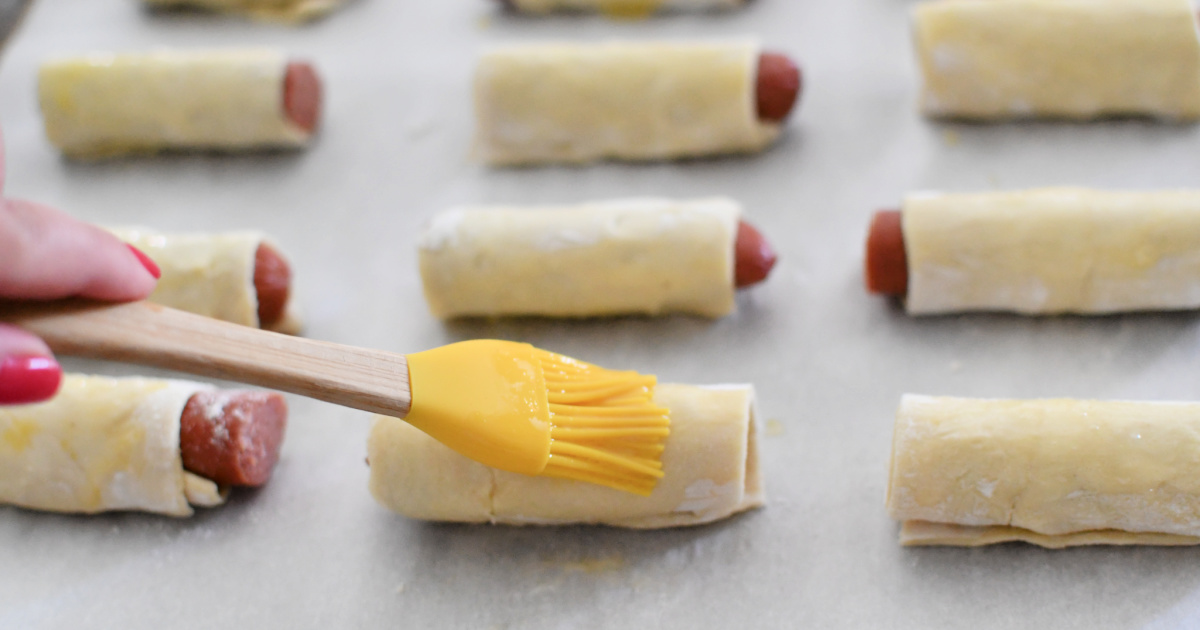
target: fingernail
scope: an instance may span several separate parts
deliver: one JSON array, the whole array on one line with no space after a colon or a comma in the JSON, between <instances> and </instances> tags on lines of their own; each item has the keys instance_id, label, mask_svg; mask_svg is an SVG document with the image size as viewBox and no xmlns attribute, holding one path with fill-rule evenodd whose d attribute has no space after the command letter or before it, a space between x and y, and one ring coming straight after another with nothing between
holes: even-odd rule
<instances>
[{"instance_id":1,"label":"fingernail","mask_svg":"<svg viewBox=\"0 0 1200 630\"><path fill-rule=\"evenodd\" d=\"M130 244L126 245L134 254L150 274L156 279L161 279L161 271L158 265L142 251Z\"/></svg>"},{"instance_id":2,"label":"fingernail","mask_svg":"<svg viewBox=\"0 0 1200 630\"><path fill-rule=\"evenodd\" d=\"M25 404L43 401L52 397L58 390L62 377L62 368L52 357L38 356L9 356L0 363L0 404L8 405Z\"/></svg>"}]
</instances>

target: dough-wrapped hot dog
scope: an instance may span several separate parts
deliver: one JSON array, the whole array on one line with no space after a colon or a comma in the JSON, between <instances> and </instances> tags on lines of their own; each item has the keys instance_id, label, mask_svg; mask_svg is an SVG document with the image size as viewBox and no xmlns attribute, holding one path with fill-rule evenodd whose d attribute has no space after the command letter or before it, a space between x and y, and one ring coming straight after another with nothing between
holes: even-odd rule
<instances>
[{"instance_id":1,"label":"dough-wrapped hot dog","mask_svg":"<svg viewBox=\"0 0 1200 630\"><path fill-rule=\"evenodd\" d=\"M291 334L297 334L302 327L298 311L291 297L291 274L289 265L277 246L260 232L235 232L219 234L165 234L142 228L114 228L113 233L151 257L162 271L162 276L150 300L174 308L240 324Z\"/></svg>"},{"instance_id":2,"label":"dough-wrapped hot dog","mask_svg":"<svg viewBox=\"0 0 1200 630\"><path fill-rule=\"evenodd\" d=\"M218 390L206 385L184 381L67 375L56 397L43 404L0 408L0 503L50 511L92 513L115 510L138 510L177 516L190 516L194 506L214 506L223 503L229 485L254 486L265 484L277 460L286 424L286 402L275 393Z\"/></svg>"},{"instance_id":3,"label":"dough-wrapped hot dog","mask_svg":"<svg viewBox=\"0 0 1200 630\"><path fill-rule=\"evenodd\" d=\"M184 7L246 15L252 18L271 21L296 22L311 20L329 13L344 4L347 0L142 0L147 6L169 8Z\"/></svg>"},{"instance_id":4,"label":"dough-wrapped hot dog","mask_svg":"<svg viewBox=\"0 0 1200 630\"><path fill-rule=\"evenodd\" d=\"M943 0L918 3L914 8L914 35L924 81L921 105L926 115L975 119L1046 117L1082 119L1116 115L1137 115L1189 120L1200 117L1200 47L1193 4L1188 0Z\"/></svg>"},{"instance_id":5,"label":"dough-wrapped hot dog","mask_svg":"<svg viewBox=\"0 0 1200 630\"><path fill-rule=\"evenodd\" d=\"M660 11L689 11L737 8L746 4L747 0L499 0L505 6L517 11L535 14L541 14L559 11L596 11L617 16L636 16L647 15Z\"/></svg>"},{"instance_id":6,"label":"dough-wrapped hot dog","mask_svg":"<svg viewBox=\"0 0 1200 630\"><path fill-rule=\"evenodd\" d=\"M602 159L657 160L760 151L775 140L802 87L797 67L783 55L763 54L756 42L747 41L714 43L631 43L518 45L495 49L482 55L475 76L475 102L478 154L494 166L563 162L578 163Z\"/></svg>"},{"instance_id":7,"label":"dough-wrapped hot dog","mask_svg":"<svg viewBox=\"0 0 1200 630\"><path fill-rule=\"evenodd\" d=\"M659 383L655 389L654 403L671 409L671 430L663 454L664 476L650 496L644 497L581 482L542 477L532 477L491 469L454 452L401 420L377 416L368 443L372 495L383 505L410 518L457 522L552 525L590 523L635 528L660 528L708 523L763 504L764 496L758 461L753 387L746 385L702 387Z\"/></svg>"},{"instance_id":8,"label":"dough-wrapped hot dog","mask_svg":"<svg viewBox=\"0 0 1200 630\"><path fill-rule=\"evenodd\" d=\"M1069 400L991 400L904 395L897 412L887 504L891 517L902 522L901 541L907 545L979 545L1022 540L1051 548L1085 544L1200 544L1200 404L1183 402L1132 402Z\"/></svg>"},{"instance_id":9,"label":"dough-wrapped hot dog","mask_svg":"<svg viewBox=\"0 0 1200 630\"><path fill-rule=\"evenodd\" d=\"M1027 314L1081 313L1098 314L1128 311L1191 309L1200 307L1200 191L1132 192L1096 191L1070 187L999 193L959 194L918 194L907 197L902 212L883 211L873 221L867 245L867 285L874 292L905 296L907 312L914 315L972 311L1010 311Z\"/></svg>"},{"instance_id":10,"label":"dough-wrapped hot dog","mask_svg":"<svg viewBox=\"0 0 1200 630\"><path fill-rule=\"evenodd\" d=\"M130 153L191 149L226 151L301 148L308 143L318 123L321 106L321 84L311 64L290 61L281 53L269 50L234 50L230 51L166 51L144 54L96 54L47 62L40 69L38 91L47 137L66 155L76 158L98 158Z\"/></svg>"},{"instance_id":11,"label":"dough-wrapped hot dog","mask_svg":"<svg viewBox=\"0 0 1200 630\"><path fill-rule=\"evenodd\" d=\"M420 266L426 298L434 314L440 317L528 315L572 317L680 312L720 318L735 309L735 288L764 280L775 261L774 253L759 232L740 220L741 206L732 200L716 198L700 200L628 199L560 207L527 208L489 207L455 209L435 215L420 244Z\"/></svg>"}]
</instances>

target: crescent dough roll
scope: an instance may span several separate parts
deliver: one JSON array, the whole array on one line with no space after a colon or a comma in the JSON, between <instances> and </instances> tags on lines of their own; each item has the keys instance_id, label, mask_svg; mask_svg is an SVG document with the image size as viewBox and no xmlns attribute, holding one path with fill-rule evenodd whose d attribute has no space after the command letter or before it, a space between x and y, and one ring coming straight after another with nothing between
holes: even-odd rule
<instances>
[{"instance_id":1,"label":"crescent dough roll","mask_svg":"<svg viewBox=\"0 0 1200 630\"><path fill-rule=\"evenodd\" d=\"M283 101L287 60L281 52L266 50L192 52L164 51L146 54L95 54L43 63L39 73L39 99L48 137L65 155L78 158L94 158L175 148L233 150L257 148L297 148L306 144L311 134L287 119Z\"/></svg>"},{"instance_id":2,"label":"crescent dough roll","mask_svg":"<svg viewBox=\"0 0 1200 630\"><path fill-rule=\"evenodd\" d=\"M148 255L161 268L162 276L149 300L170 307L247 326L260 327L257 293L254 282L256 255L259 246L265 243L280 251L273 241L259 232L235 232L219 234L164 234L141 228L113 228L112 232ZM288 334L297 334L303 326L293 300L289 298L284 317L269 329Z\"/></svg>"},{"instance_id":3,"label":"crescent dough roll","mask_svg":"<svg viewBox=\"0 0 1200 630\"><path fill-rule=\"evenodd\" d=\"M187 7L246 15L257 19L290 22L300 22L310 20L324 15L344 4L345 0L142 0L146 5L158 7Z\"/></svg>"},{"instance_id":4,"label":"crescent dough roll","mask_svg":"<svg viewBox=\"0 0 1200 630\"><path fill-rule=\"evenodd\" d=\"M1145 115L1174 119L1200 118L1200 41L1197 37L1195 9L1189 0L942 0L917 4L914 9L914 37L924 79L922 106L927 115L966 118L1052 117L1082 119L1113 115Z\"/></svg>"},{"instance_id":5,"label":"crescent dough roll","mask_svg":"<svg viewBox=\"0 0 1200 630\"><path fill-rule=\"evenodd\" d=\"M660 384L655 389L654 403L671 409L671 432L662 455L665 475L648 498L582 482L520 475L488 468L450 450L401 420L378 416L368 441L371 492L382 505L411 518L457 522L554 525L584 523L636 528L658 528L708 523L763 504L764 498L758 465L753 387L746 385L704 387Z\"/></svg>"},{"instance_id":6,"label":"crescent dough roll","mask_svg":"<svg viewBox=\"0 0 1200 630\"><path fill-rule=\"evenodd\" d=\"M213 388L198 383L134 378L119 379L66 375L57 396L47 403L14 407L0 407L0 503L48 511L91 513L113 510L139 510L177 516L191 516L192 505L213 506L225 501L215 483L184 470L180 450L180 417L189 398L197 392Z\"/></svg>"},{"instance_id":7,"label":"crescent dough roll","mask_svg":"<svg viewBox=\"0 0 1200 630\"><path fill-rule=\"evenodd\" d=\"M601 159L652 160L761 151L781 133L779 124L759 122L755 93L760 45L751 41L715 43L524 44L495 49L482 55L475 76L475 108L477 123L477 150L484 160L496 166L558 162L579 163Z\"/></svg>"},{"instance_id":8,"label":"crescent dough roll","mask_svg":"<svg viewBox=\"0 0 1200 630\"><path fill-rule=\"evenodd\" d=\"M1198 544L1200 535L1200 404L1180 402L1110 402L1075 400L1005 400L950 398L904 395L896 417L887 505L891 517L903 522L901 542L907 545L939 544L972 546L1017 540L1054 548L1081 544Z\"/></svg>"},{"instance_id":9,"label":"crescent dough roll","mask_svg":"<svg viewBox=\"0 0 1200 630\"><path fill-rule=\"evenodd\" d=\"M646 15L663 10L677 10L681 11L736 8L745 4L746 0L512 0L512 4L517 11L532 13L547 13L564 10L571 11L597 11L615 16L635 15Z\"/></svg>"},{"instance_id":10,"label":"crescent dough roll","mask_svg":"<svg viewBox=\"0 0 1200 630\"><path fill-rule=\"evenodd\" d=\"M638 313L686 312L711 317L725 316L735 308L734 251L741 209L738 203L728 199L677 201L661 199L628 199L568 206L534 208L494 207L460 208L435 215L418 249L426 299L438 317L524 315L575 317Z\"/></svg>"},{"instance_id":11,"label":"crescent dough roll","mask_svg":"<svg viewBox=\"0 0 1200 630\"><path fill-rule=\"evenodd\" d=\"M1123 311L1200 308L1200 192L1107 192L1055 187L1018 192L969 194L919 194L906 198L901 219L909 267L907 309L912 315L974 310L997 310L1033 314L1068 313L1109 313Z\"/></svg>"}]
</instances>

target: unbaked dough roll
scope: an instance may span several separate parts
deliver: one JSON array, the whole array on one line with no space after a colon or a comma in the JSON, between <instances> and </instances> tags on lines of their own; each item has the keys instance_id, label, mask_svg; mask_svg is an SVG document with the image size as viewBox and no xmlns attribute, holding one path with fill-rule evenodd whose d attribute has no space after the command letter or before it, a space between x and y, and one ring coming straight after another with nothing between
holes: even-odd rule
<instances>
[{"instance_id":1,"label":"unbaked dough roll","mask_svg":"<svg viewBox=\"0 0 1200 630\"><path fill-rule=\"evenodd\" d=\"M901 541L905 544L977 545L1019 540L1049 547L1089 544L1200 544L1200 402L1110 402L1079 400L1005 400L952 398L904 395L897 413L887 500L889 515L903 523Z\"/></svg>"},{"instance_id":2,"label":"unbaked dough roll","mask_svg":"<svg viewBox=\"0 0 1200 630\"><path fill-rule=\"evenodd\" d=\"M40 70L38 90L47 138L65 154L77 158L94 158L167 149L240 150L270 148L298 148L307 144L312 134L287 117L284 100L288 60L281 52L270 50L233 50L229 51L165 51L143 54L118 54L100 53L44 63Z\"/></svg>"},{"instance_id":3,"label":"unbaked dough roll","mask_svg":"<svg viewBox=\"0 0 1200 630\"><path fill-rule=\"evenodd\" d=\"M754 390L750 385L698 386L661 384L655 388L654 403L670 409L671 429L663 454L664 476L648 498L582 482L523 475L490 469L450 450L402 420L378 416L368 442L371 492L381 504L410 518L457 522L554 525L584 523L636 528L656 528L704 524L764 504L764 495L758 464Z\"/></svg>"},{"instance_id":4,"label":"unbaked dough roll","mask_svg":"<svg viewBox=\"0 0 1200 630\"><path fill-rule=\"evenodd\" d=\"M618 16L634 16L647 15L660 11L687 11L736 8L745 4L747 0L506 0L517 11L532 13L550 13L556 11L595 11Z\"/></svg>"},{"instance_id":5,"label":"unbaked dough roll","mask_svg":"<svg viewBox=\"0 0 1200 630\"><path fill-rule=\"evenodd\" d=\"M251 231L214 234L195 233L185 234L166 234L142 228L113 228L111 232L148 255L161 268L162 276L149 300L170 307L247 326L260 327L258 298L255 282L256 251L265 243L277 251L282 251L263 234ZM296 335L303 326L294 299L289 298L282 318L267 329Z\"/></svg>"},{"instance_id":6,"label":"unbaked dough roll","mask_svg":"<svg viewBox=\"0 0 1200 630\"><path fill-rule=\"evenodd\" d=\"M930 314L977 310L1013 311L1026 314L1087 313L1200 308L1200 191L1132 192L1097 191L1073 188L1053 188L1014 192L967 194L917 194L906 198L902 213L902 226L908 262L908 313Z\"/></svg>"},{"instance_id":7,"label":"unbaked dough roll","mask_svg":"<svg viewBox=\"0 0 1200 630\"><path fill-rule=\"evenodd\" d=\"M57 395L49 402L34 405L0 408L0 503L48 511L90 513L114 510L139 510L177 516L192 515L192 505L213 506L225 501L215 483L184 470L180 450L180 417L191 395L211 387L191 382L129 378L121 379L66 375Z\"/></svg>"},{"instance_id":8,"label":"unbaked dough roll","mask_svg":"<svg viewBox=\"0 0 1200 630\"><path fill-rule=\"evenodd\" d=\"M914 37L924 79L922 106L927 115L976 119L1024 117L1050 117L1084 119L1115 115L1143 115L1174 119L1200 118L1200 40L1197 36L1195 9L1189 0L940 0L918 3L914 9Z\"/></svg>"},{"instance_id":9,"label":"unbaked dough roll","mask_svg":"<svg viewBox=\"0 0 1200 630\"><path fill-rule=\"evenodd\" d=\"M760 151L780 135L780 124L759 121L756 100L757 75L760 46L754 41L682 43L523 44L494 49L481 56L475 76L475 104L478 154L494 166L561 162L578 163L602 159L653 160Z\"/></svg>"},{"instance_id":10,"label":"unbaked dough roll","mask_svg":"<svg viewBox=\"0 0 1200 630\"><path fill-rule=\"evenodd\" d=\"M142 0L146 5L157 7L186 7L240 14L263 20L290 22L298 22L310 20L324 15L341 6L347 0Z\"/></svg>"},{"instance_id":11,"label":"unbaked dough roll","mask_svg":"<svg viewBox=\"0 0 1200 630\"><path fill-rule=\"evenodd\" d=\"M632 199L542 208L484 207L454 209L435 215L420 244L420 266L426 298L434 314L440 317L526 315L578 317L636 313L651 314L682 312L717 318L735 309L734 248L741 211L740 204L726 198L696 200Z\"/></svg>"}]
</instances>

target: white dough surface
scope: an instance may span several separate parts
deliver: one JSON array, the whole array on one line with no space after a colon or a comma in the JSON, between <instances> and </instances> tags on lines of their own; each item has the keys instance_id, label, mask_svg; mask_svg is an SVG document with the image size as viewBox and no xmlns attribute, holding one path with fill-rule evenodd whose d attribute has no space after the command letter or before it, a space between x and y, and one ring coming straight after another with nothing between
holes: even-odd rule
<instances>
[{"instance_id":1,"label":"white dough surface","mask_svg":"<svg viewBox=\"0 0 1200 630\"><path fill-rule=\"evenodd\" d=\"M608 200L556 207L458 207L441 212L431 220L418 248L424 293L432 312L440 317L537 315L551 317L578 317L632 314L686 313L719 318L735 309L735 247L742 211L737 202L726 198L696 200L638 199Z\"/></svg>"},{"instance_id":2,"label":"white dough surface","mask_svg":"<svg viewBox=\"0 0 1200 630\"><path fill-rule=\"evenodd\" d=\"M670 410L672 423L662 456L664 476L647 497L576 481L531 476L491 469L450 450L411 425L394 418L377 416L367 445L372 469L371 491L380 503L405 516L434 521L528 525L600 524L637 529L653 529L707 524L765 504L766 492L761 479L757 452L759 431L756 418L753 387L745 384L704 387L658 383L653 403Z\"/></svg>"},{"instance_id":3,"label":"white dough surface","mask_svg":"<svg viewBox=\"0 0 1200 630\"><path fill-rule=\"evenodd\" d=\"M1091 547L1053 551L1017 543L977 549L902 547L884 504L895 411L903 392L966 397L1200 401L1200 314L1194 312L1048 317L982 314L914 318L862 289L862 250L871 214L923 189L956 193L1064 186L1143 190L1200 189L1200 127L1131 120L1083 124L960 125L926 120L918 111L919 80L908 19L915 0L754 0L736 11L668 14L637 22L592 15L533 17L505 14L494 0L359 0L299 29L216 15L146 12L135 0L38 0L0 59L0 117L9 164L5 193L51 204L104 226L140 225L171 233L258 230L275 238L292 262L309 338L408 352L478 336L519 340L612 368L636 368L669 383L753 383L761 427L759 454L769 505L710 525L642 532L597 526L521 527L423 523L389 512L371 497L366 455L372 415L289 396L290 422L279 466L264 490L233 493L226 505L183 520L137 513L78 517L0 507L0 627L5 630L398 628L603 630L728 628L868 630L1185 629L1200 625L1200 547ZM734 198L779 251L779 264L766 284L737 294L737 312L716 320L684 316L557 320L519 318L441 322L424 301L416 253L424 225L440 210L464 205L566 205L588 200L640 197L688 198ZM522 42L729 38L747 36L795 57L805 70L806 94L777 142L759 155L678 162L494 170L470 159L473 125L471 79L478 53L487 46ZM326 81L327 108L320 132L304 152L243 155L184 154L83 163L64 160L45 139L36 101L36 69L44 58L74 51L271 46L316 63ZM164 373L96 362L68 361L72 371L158 375Z\"/></svg>"},{"instance_id":4,"label":"white dough surface","mask_svg":"<svg viewBox=\"0 0 1200 630\"><path fill-rule=\"evenodd\" d=\"M779 137L780 125L758 119L755 96L760 46L753 38L740 39L645 42L613 40L596 44L568 42L493 47L481 54L475 74L476 152L485 163L500 166L586 163L604 159L639 161L680 159L760 152Z\"/></svg>"},{"instance_id":5,"label":"white dough surface","mask_svg":"<svg viewBox=\"0 0 1200 630\"><path fill-rule=\"evenodd\" d=\"M904 395L897 410L888 495L888 511L898 522L919 521L976 527L1010 527L1052 537L1113 530L1129 534L1170 534L1195 538L1200 535L1200 413L1200 403L1050 399L1019 400Z\"/></svg>"},{"instance_id":6,"label":"white dough surface","mask_svg":"<svg viewBox=\"0 0 1200 630\"><path fill-rule=\"evenodd\" d=\"M286 68L289 59L278 51L268 49L160 50L119 54L107 51L49 58L42 66L38 78L38 94L48 138L70 157L80 159L104 158L131 153L149 153L161 150L207 150L226 151L303 148L312 134L296 126L284 113Z\"/></svg>"}]
</instances>

